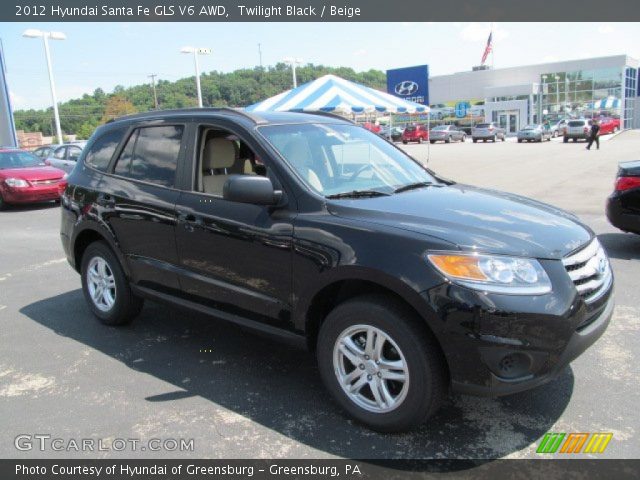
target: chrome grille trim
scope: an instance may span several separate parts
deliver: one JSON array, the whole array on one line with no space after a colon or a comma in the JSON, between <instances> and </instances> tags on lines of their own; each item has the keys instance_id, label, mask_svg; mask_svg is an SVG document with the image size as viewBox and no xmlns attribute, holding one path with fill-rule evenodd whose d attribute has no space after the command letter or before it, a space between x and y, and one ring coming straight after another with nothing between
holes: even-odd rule
<instances>
[{"instance_id":1,"label":"chrome grille trim","mask_svg":"<svg viewBox=\"0 0 640 480\"><path fill-rule=\"evenodd\" d=\"M578 293L588 303L594 302L602 296L610 288L612 281L612 273L608 258L597 238L581 250L563 259L562 262Z\"/></svg>"}]
</instances>

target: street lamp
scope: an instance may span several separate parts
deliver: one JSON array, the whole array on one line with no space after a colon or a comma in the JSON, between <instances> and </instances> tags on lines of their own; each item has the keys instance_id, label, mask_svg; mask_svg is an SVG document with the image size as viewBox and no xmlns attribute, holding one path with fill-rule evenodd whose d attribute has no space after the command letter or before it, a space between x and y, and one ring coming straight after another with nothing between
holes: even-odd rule
<instances>
[{"instance_id":1,"label":"street lamp","mask_svg":"<svg viewBox=\"0 0 640 480\"><path fill-rule=\"evenodd\" d=\"M284 63L291 66L292 70L293 84L293 88L297 88L296 66L302 64L302 60L298 58L294 58L288 57L283 59Z\"/></svg>"},{"instance_id":2,"label":"street lamp","mask_svg":"<svg viewBox=\"0 0 640 480\"><path fill-rule=\"evenodd\" d=\"M23 32L23 36L27 38L36 38L41 37L43 40L48 70L53 107L57 138L59 144L63 144L63 139L61 130L57 99L54 81L53 77L52 68L49 45L48 42L49 39L56 40L66 40L66 35L61 32L48 32L35 29L28 29Z\"/></svg>"},{"instance_id":3,"label":"street lamp","mask_svg":"<svg viewBox=\"0 0 640 480\"><path fill-rule=\"evenodd\" d=\"M181 53L186 54L193 54L194 58L195 71L196 81L198 100L198 105L201 109L203 107L201 87L200 80L200 75L198 59L198 55L210 55L213 51L209 48L199 48L188 46L181 48Z\"/></svg>"}]
</instances>

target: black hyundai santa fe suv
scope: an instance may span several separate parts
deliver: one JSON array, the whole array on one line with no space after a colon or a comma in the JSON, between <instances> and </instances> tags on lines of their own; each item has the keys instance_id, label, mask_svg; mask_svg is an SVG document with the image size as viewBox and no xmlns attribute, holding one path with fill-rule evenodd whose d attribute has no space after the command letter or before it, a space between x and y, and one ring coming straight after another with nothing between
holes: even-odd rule
<instances>
[{"instance_id":1,"label":"black hyundai santa fe suv","mask_svg":"<svg viewBox=\"0 0 640 480\"><path fill-rule=\"evenodd\" d=\"M522 391L551 380L603 333L613 312L613 276L607 256L592 231L570 214L528 198L454 183L435 174L384 139L348 121L325 114L284 113L257 115L225 108L155 112L124 117L98 128L71 174L62 199L61 239L69 262L81 275L84 295L93 313L108 326L129 323L140 311L146 298L188 308L304 344L316 353L321 378L338 403L354 418L379 431L400 431L419 425L434 412L449 391L496 396Z\"/></svg>"}]
</instances>

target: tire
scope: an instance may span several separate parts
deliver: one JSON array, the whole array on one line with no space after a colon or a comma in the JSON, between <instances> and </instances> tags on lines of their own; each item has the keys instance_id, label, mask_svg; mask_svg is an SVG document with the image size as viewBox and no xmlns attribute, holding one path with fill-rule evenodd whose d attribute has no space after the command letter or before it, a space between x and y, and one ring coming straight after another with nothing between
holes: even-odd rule
<instances>
[{"instance_id":1,"label":"tire","mask_svg":"<svg viewBox=\"0 0 640 480\"><path fill-rule=\"evenodd\" d=\"M476 138L472 138L473 143L477 143L478 139Z\"/></svg>"},{"instance_id":2,"label":"tire","mask_svg":"<svg viewBox=\"0 0 640 480\"><path fill-rule=\"evenodd\" d=\"M564 138L563 136L563 143L568 143L569 139L565 136Z\"/></svg>"},{"instance_id":3,"label":"tire","mask_svg":"<svg viewBox=\"0 0 640 480\"><path fill-rule=\"evenodd\" d=\"M492 139L492 142L495 143L497 142L497 135L494 135Z\"/></svg>"},{"instance_id":4,"label":"tire","mask_svg":"<svg viewBox=\"0 0 640 480\"><path fill-rule=\"evenodd\" d=\"M577 138L573 138L573 142L576 143L577 142Z\"/></svg>"},{"instance_id":5,"label":"tire","mask_svg":"<svg viewBox=\"0 0 640 480\"><path fill-rule=\"evenodd\" d=\"M467 141L466 140L467 136L465 135L463 135L461 139L461 143L462 141L463 143Z\"/></svg>"},{"instance_id":6,"label":"tire","mask_svg":"<svg viewBox=\"0 0 640 480\"><path fill-rule=\"evenodd\" d=\"M394 432L405 431L420 425L439 408L447 390L447 376L445 363L436 340L419 318L404 305L390 297L382 295L364 295L341 304L328 315L320 329L317 346L317 356L320 374L325 385L339 404L349 415L373 429L382 432ZM408 381L386 380L381 376L383 371L391 374L391 370L377 367L374 353L366 360L364 349L348 351L356 362L366 362L356 365L348 360L339 347L341 338L358 339L358 333L363 333L369 328L388 339L383 344L382 359L401 361L406 368L404 372ZM348 381L350 386L361 380L363 384L354 396L347 394L339 378L361 370L363 374ZM387 403L375 401L372 389L381 384L385 386L390 398L398 402L396 406L391 406ZM395 369L396 375L402 369ZM360 346L353 341L355 348Z\"/></svg>"},{"instance_id":7,"label":"tire","mask_svg":"<svg viewBox=\"0 0 640 480\"><path fill-rule=\"evenodd\" d=\"M501 137L501 141L504 142L506 141L506 135L504 135Z\"/></svg>"},{"instance_id":8,"label":"tire","mask_svg":"<svg viewBox=\"0 0 640 480\"><path fill-rule=\"evenodd\" d=\"M523 139L517 139L518 144L519 143L522 143L523 141Z\"/></svg>"},{"instance_id":9,"label":"tire","mask_svg":"<svg viewBox=\"0 0 640 480\"><path fill-rule=\"evenodd\" d=\"M404 140L401 142L405 145L409 144L408 143L408 141Z\"/></svg>"},{"instance_id":10,"label":"tire","mask_svg":"<svg viewBox=\"0 0 640 480\"><path fill-rule=\"evenodd\" d=\"M615 126L613 130L613 133L616 133L621 129L617 126Z\"/></svg>"},{"instance_id":11,"label":"tire","mask_svg":"<svg viewBox=\"0 0 640 480\"><path fill-rule=\"evenodd\" d=\"M448 137L445 139L445 143L451 143L451 137Z\"/></svg>"},{"instance_id":12,"label":"tire","mask_svg":"<svg viewBox=\"0 0 640 480\"><path fill-rule=\"evenodd\" d=\"M435 144L436 142L437 141L431 140L430 139L430 144Z\"/></svg>"},{"instance_id":13,"label":"tire","mask_svg":"<svg viewBox=\"0 0 640 480\"><path fill-rule=\"evenodd\" d=\"M423 142L423 141L422 137L418 137L417 143L420 144L424 143Z\"/></svg>"},{"instance_id":14,"label":"tire","mask_svg":"<svg viewBox=\"0 0 640 480\"><path fill-rule=\"evenodd\" d=\"M139 314L143 306L144 301L132 293L129 283L116 256L106 243L99 241L91 244L87 247L82 257L81 268L82 289L86 300L93 313L103 324L113 326L128 324ZM92 292L95 296L99 286L98 281L90 282L89 277L89 270L100 276L101 265L104 265L102 281L109 277L109 281L113 286L108 290L112 290L112 294L105 293L96 302L92 297Z\"/></svg>"},{"instance_id":15,"label":"tire","mask_svg":"<svg viewBox=\"0 0 640 480\"><path fill-rule=\"evenodd\" d=\"M485 139L482 139L483 143L486 143L487 141L486 137Z\"/></svg>"}]
</instances>

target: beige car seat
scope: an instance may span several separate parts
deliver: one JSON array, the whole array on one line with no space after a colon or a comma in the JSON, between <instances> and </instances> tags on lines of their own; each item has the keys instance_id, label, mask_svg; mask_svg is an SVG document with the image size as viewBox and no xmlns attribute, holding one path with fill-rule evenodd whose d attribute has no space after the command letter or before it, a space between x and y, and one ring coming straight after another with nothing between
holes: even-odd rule
<instances>
[{"instance_id":1,"label":"beige car seat","mask_svg":"<svg viewBox=\"0 0 640 480\"><path fill-rule=\"evenodd\" d=\"M225 138L210 138L206 143L203 150L202 167L203 171L202 176L203 192L215 195L222 195L224 184L231 174L243 173L243 165L239 165L237 160L236 143Z\"/></svg>"}]
</instances>

